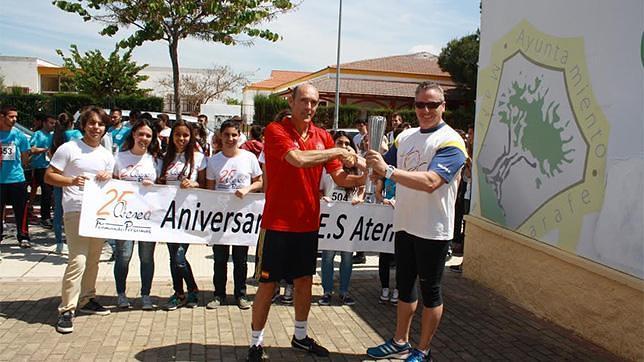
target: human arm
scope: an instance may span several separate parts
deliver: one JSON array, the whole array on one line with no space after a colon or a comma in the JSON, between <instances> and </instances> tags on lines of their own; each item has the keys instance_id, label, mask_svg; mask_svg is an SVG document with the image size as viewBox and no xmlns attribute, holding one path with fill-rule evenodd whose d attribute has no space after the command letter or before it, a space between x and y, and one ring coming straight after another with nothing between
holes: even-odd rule
<instances>
[{"instance_id":1,"label":"human arm","mask_svg":"<svg viewBox=\"0 0 644 362\"><path fill-rule=\"evenodd\" d=\"M336 185L347 188L356 187L360 186L365 184L367 177L368 173L364 172L360 175L353 175L348 173L342 169L338 169L329 173Z\"/></svg>"},{"instance_id":2,"label":"human arm","mask_svg":"<svg viewBox=\"0 0 644 362\"><path fill-rule=\"evenodd\" d=\"M438 150L431 161L427 171L410 171L398 169L394 169L393 173L390 178L393 181L406 187L417 190L431 193L446 183L448 183L455 177L465 162L465 155L463 149L449 145ZM387 164L381 155L377 152L370 151L367 155L367 163L373 170L374 175L379 176L383 176L386 174Z\"/></svg>"},{"instance_id":3,"label":"human arm","mask_svg":"<svg viewBox=\"0 0 644 362\"><path fill-rule=\"evenodd\" d=\"M338 159L345 163L355 164L357 160L357 156L342 148L330 148L323 150L307 150L303 151L298 149L290 150L285 156L285 160L294 167L305 168L317 166L334 159Z\"/></svg>"},{"instance_id":4,"label":"human arm","mask_svg":"<svg viewBox=\"0 0 644 362\"><path fill-rule=\"evenodd\" d=\"M50 165L47 169L45 173L44 179L46 183L55 186L59 187L80 186L84 186L84 182L88 178L82 175L73 177L71 176L64 176L62 171Z\"/></svg>"},{"instance_id":5,"label":"human arm","mask_svg":"<svg viewBox=\"0 0 644 362\"><path fill-rule=\"evenodd\" d=\"M252 183L248 186L238 189L235 191L235 195L240 198L242 198L247 194L251 192L254 192L262 190L263 184L261 175L257 176L252 179Z\"/></svg>"}]
</instances>

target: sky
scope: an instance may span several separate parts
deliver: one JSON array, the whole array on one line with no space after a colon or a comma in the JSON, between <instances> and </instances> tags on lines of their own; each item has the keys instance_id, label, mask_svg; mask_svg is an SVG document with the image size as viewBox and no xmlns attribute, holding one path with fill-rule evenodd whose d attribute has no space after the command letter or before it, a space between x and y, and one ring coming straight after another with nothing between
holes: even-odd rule
<instances>
[{"instance_id":1,"label":"sky","mask_svg":"<svg viewBox=\"0 0 644 362\"><path fill-rule=\"evenodd\" d=\"M480 23L479 0L343 0L340 62L345 62L425 51L438 54L448 41L476 32ZM179 44L179 67L208 68L217 65L229 65L234 71L246 73L252 82L268 78L272 69L306 71L315 71L336 63L339 0L302 0L297 9L280 16L265 26L281 35L283 39L275 43L257 39L252 46L230 46L188 38ZM0 55L37 57L61 65L63 60L55 53L58 48L69 54L69 44L76 44L81 51L99 49L107 56L114 48L114 44L127 34L119 32L114 38L99 35L100 23L84 22L79 15L64 12L51 4L51 0L0 0ZM166 42L146 42L132 53L136 61L154 66L171 66Z\"/></svg>"}]
</instances>

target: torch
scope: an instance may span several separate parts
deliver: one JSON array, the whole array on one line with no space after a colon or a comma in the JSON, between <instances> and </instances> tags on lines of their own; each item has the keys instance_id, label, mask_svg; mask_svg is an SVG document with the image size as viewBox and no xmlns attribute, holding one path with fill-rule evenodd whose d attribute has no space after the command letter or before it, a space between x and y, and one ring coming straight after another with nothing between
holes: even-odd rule
<instances>
[{"instance_id":1,"label":"torch","mask_svg":"<svg viewBox=\"0 0 644 362\"><path fill-rule=\"evenodd\" d=\"M369 149L379 151L385 131L386 125L386 118L382 116L370 116L368 120L368 132L367 136L369 141ZM369 177L366 186L366 199L370 202L374 202L375 187L373 183ZM373 170L369 169L370 176Z\"/></svg>"}]
</instances>

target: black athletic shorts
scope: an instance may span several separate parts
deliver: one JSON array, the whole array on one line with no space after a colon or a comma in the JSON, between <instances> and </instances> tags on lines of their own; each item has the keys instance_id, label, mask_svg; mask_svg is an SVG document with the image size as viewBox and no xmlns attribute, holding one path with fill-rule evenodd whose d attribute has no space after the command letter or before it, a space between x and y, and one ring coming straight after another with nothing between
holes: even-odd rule
<instances>
[{"instance_id":1,"label":"black athletic shorts","mask_svg":"<svg viewBox=\"0 0 644 362\"><path fill-rule=\"evenodd\" d=\"M428 308L438 307L443 304L442 297L441 282L450 240L434 240L421 238L402 231L397 231L395 237L396 280L399 293L399 300L406 303L415 303L418 299L418 293L416 289L416 282L418 278L423 300L423 305Z\"/></svg>"},{"instance_id":2,"label":"black athletic shorts","mask_svg":"<svg viewBox=\"0 0 644 362\"><path fill-rule=\"evenodd\" d=\"M259 257L257 270L259 271L259 282L278 282L282 279L290 280L305 276L311 276L315 274L318 243L318 231L312 232L286 232L282 231L266 230L263 240L259 239L258 251Z\"/></svg>"}]
</instances>

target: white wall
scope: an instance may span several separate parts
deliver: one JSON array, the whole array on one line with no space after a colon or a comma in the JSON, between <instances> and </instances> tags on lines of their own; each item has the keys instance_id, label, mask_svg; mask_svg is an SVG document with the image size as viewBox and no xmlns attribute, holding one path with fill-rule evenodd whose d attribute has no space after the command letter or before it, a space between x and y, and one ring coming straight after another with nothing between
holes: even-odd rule
<instances>
[{"instance_id":1,"label":"white wall","mask_svg":"<svg viewBox=\"0 0 644 362\"><path fill-rule=\"evenodd\" d=\"M30 93L40 93L40 85L37 67L37 58L19 57L0 57L0 72L4 77L4 85L9 87L14 86L25 87L29 88Z\"/></svg>"}]
</instances>

